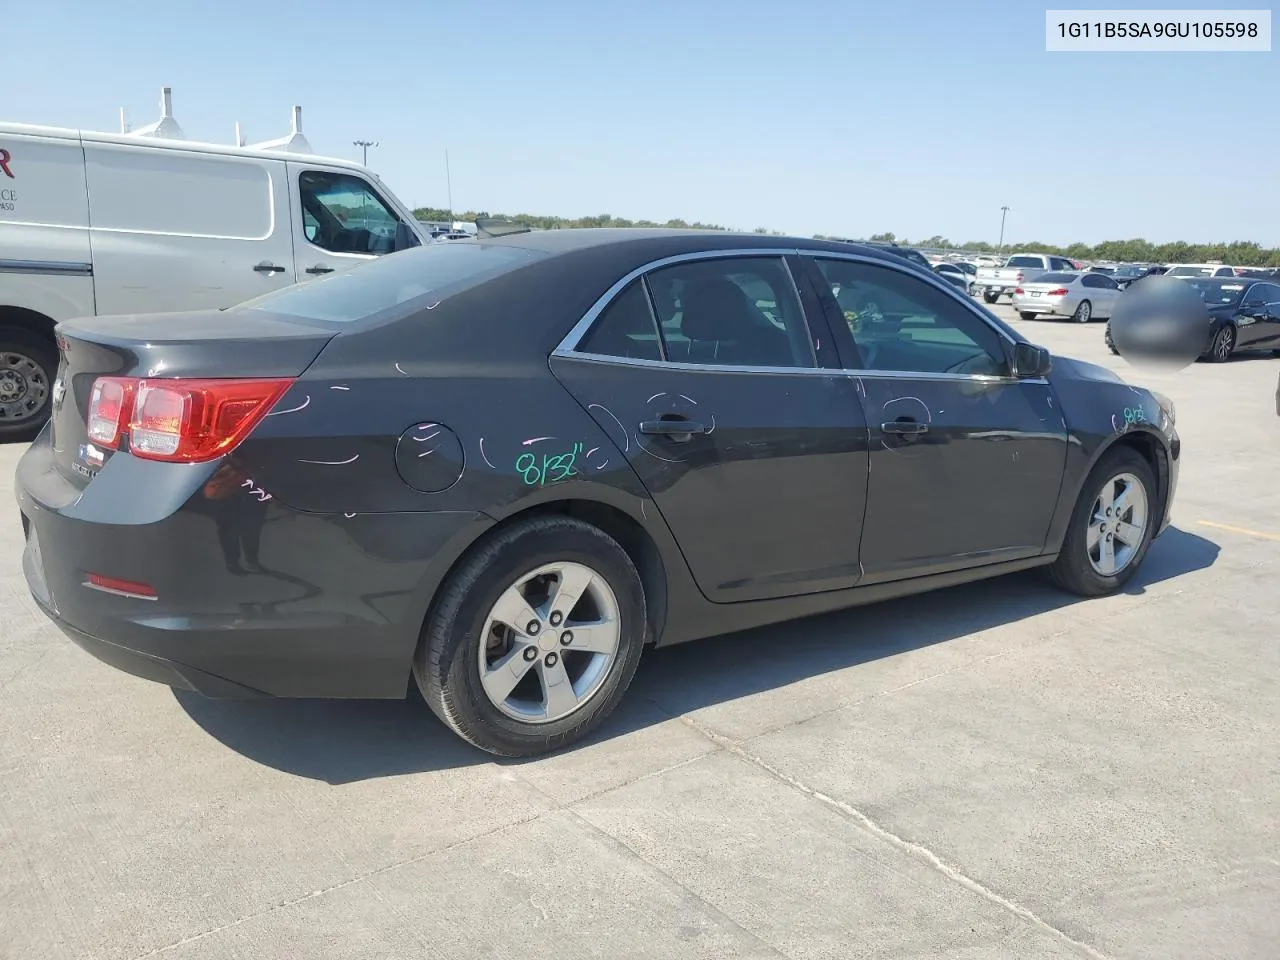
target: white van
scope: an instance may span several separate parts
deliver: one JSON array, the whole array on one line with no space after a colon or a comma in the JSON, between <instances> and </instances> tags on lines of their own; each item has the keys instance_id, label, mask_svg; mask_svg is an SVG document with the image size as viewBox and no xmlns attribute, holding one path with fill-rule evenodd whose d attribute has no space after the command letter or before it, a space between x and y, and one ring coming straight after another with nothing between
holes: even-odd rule
<instances>
[{"instance_id":1,"label":"white van","mask_svg":"<svg viewBox=\"0 0 1280 960\"><path fill-rule=\"evenodd\" d=\"M426 232L403 203L368 169L357 163L286 151L298 138L251 147L199 143L157 135L115 134L0 123L0 436L29 433L47 419L58 358L53 332L55 323L72 317L227 307L285 285L344 269L383 254L430 241Z\"/></svg>"}]
</instances>

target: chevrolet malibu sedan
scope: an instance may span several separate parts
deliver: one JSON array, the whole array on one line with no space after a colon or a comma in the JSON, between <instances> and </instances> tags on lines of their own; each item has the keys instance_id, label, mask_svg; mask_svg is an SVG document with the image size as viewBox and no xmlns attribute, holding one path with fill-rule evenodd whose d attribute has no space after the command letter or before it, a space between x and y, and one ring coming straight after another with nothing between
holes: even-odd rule
<instances>
[{"instance_id":1,"label":"chevrolet malibu sedan","mask_svg":"<svg viewBox=\"0 0 1280 960\"><path fill-rule=\"evenodd\" d=\"M467 741L496 755L529 756L577 741L603 721L623 697L646 645L667 645L1037 567L1071 593L1095 597L1123 587L1168 523L1181 461L1172 403L1103 369L1039 349L945 281L885 251L844 243L695 231L603 230L527 232L424 246L220 312L89 319L63 323L52 419L21 460L15 489L25 534L24 575L39 606L76 644L121 670L213 697L403 698L415 683L433 712Z\"/></svg>"},{"instance_id":2,"label":"chevrolet malibu sedan","mask_svg":"<svg viewBox=\"0 0 1280 960\"><path fill-rule=\"evenodd\" d=\"M1122 292L1120 285L1107 274L1099 272L1072 273L1067 271L1041 274L1034 282L1024 283L1015 289L1012 300L1013 307L1024 320L1034 320L1048 317L1067 318L1079 323L1087 323L1094 319L1106 319L1110 317Z\"/></svg>"}]
</instances>

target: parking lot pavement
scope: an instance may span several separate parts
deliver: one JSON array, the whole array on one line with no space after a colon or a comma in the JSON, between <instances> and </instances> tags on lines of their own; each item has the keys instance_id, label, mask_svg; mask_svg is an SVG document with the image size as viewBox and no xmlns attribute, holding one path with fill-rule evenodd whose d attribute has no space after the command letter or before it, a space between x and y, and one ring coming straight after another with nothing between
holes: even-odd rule
<instances>
[{"instance_id":1,"label":"parking lot pavement","mask_svg":"<svg viewBox=\"0 0 1280 960\"><path fill-rule=\"evenodd\" d=\"M0 524L0 958L181 958L666 957L1275 958L1280 931L1280 661L1274 625L1280 608L1280 423L1273 406L1279 359L1245 359L1158 376L1143 375L1104 350L1101 324L1011 321L1042 345L1111 367L1174 398L1185 456L1173 528L1155 544L1135 584L1118 596L1076 603L1027 574L650 654L620 712L590 745L529 763L495 763L463 746L418 703L217 703L113 672L77 649L37 615L23 584L16 508ZM0 447L0 496L8 497L21 446Z\"/></svg>"}]
</instances>

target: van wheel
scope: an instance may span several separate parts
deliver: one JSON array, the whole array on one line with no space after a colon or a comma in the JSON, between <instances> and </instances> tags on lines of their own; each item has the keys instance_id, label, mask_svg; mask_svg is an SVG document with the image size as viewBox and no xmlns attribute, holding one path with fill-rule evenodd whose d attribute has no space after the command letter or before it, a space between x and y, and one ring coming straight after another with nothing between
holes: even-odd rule
<instances>
[{"instance_id":1,"label":"van wheel","mask_svg":"<svg viewBox=\"0 0 1280 960\"><path fill-rule=\"evenodd\" d=\"M434 713L464 739L490 754L524 758L561 748L586 736L614 710L635 674L646 636L645 595L637 570L622 546L598 528L569 517L549 516L518 522L500 532L451 574L425 626L412 669L418 688Z\"/></svg>"},{"instance_id":2,"label":"van wheel","mask_svg":"<svg viewBox=\"0 0 1280 960\"><path fill-rule=\"evenodd\" d=\"M53 383L58 367L57 350L51 342L21 327L0 326L0 439L12 439L34 435L49 418L52 403Z\"/></svg>"}]
</instances>

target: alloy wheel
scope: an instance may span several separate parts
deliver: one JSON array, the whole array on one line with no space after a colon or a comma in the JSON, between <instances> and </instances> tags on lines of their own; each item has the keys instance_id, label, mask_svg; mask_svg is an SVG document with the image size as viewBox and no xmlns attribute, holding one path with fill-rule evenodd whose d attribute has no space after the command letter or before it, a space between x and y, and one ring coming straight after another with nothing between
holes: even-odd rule
<instances>
[{"instance_id":1,"label":"alloy wheel","mask_svg":"<svg viewBox=\"0 0 1280 960\"><path fill-rule=\"evenodd\" d=\"M1143 543L1148 523L1148 500L1146 490L1141 481L1133 473L1121 473L1106 481L1094 502L1089 518L1086 545L1090 563L1096 573L1105 577L1113 577L1123 571L1133 560Z\"/></svg>"},{"instance_id":2,"label":"alloy wheel","mask_svg":"<svg viewBox=\"0 0 1280 960\"><path fill-rule=\"evenodd\" d=\"M1090 302L1086 300L1079 304L1075 313L1074 318L1078 323L1088 323L1091 319L1092 312Z\"/></svg>"},{"instance_id":3,"label":"alloy wheel","mask_svg":"<svg viewBox=\"0 0 1280 960\"><path fill-rule=\"evenodd\" d=\"M524 723L549 723L566 718L584 706L603 686L617 658L620 639L620 618L617 597L603 576L581 563L564 562L544 565L518 578L502 592L486 617L478 653L481 684L490 702L506 716Z\"/></svg>"},{"instance_id":4,"label":"alloy wheel","mask_svg":"<svg viewBox=\"0 0 1280 960\"><path fill-rule=\"evenodd\" d=\"M1229 326L1225 326L1219 333L1214 341L1213 349L1215 359L1222 361L1229 359L1234 347L1234 341L1235 337L1233 328Z\"/></svg>"}]
</instances>

